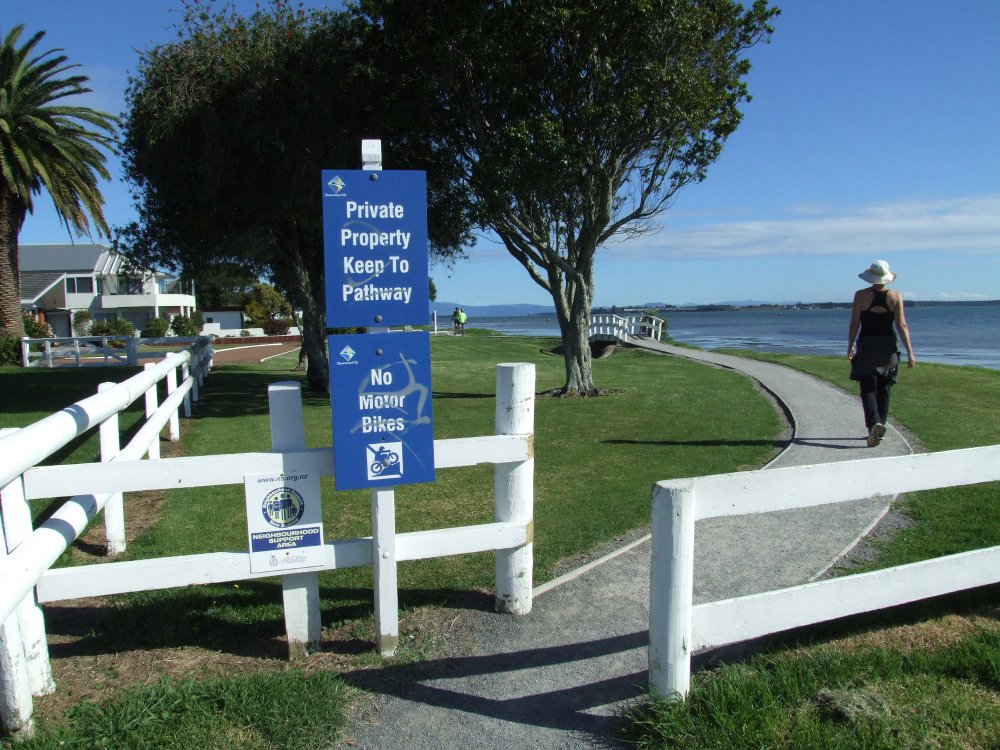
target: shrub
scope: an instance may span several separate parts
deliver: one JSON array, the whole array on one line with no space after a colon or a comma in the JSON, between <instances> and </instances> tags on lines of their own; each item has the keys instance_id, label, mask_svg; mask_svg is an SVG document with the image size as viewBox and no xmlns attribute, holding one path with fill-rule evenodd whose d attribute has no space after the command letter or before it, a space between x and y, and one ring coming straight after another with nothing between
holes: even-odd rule
<instances>
[{"instance_id":1,"label":"shrub","mask_svg":"<svg viewBox=\"0 0 1000 750\"><path fill-rule=\"evenodd\" d=\"M175 335L188 337L200 334L203 325L201 313L196 311L192 316L175 316L170 323L170 329Z\"/></svg>"},{"instance_id":2,"label":"shrub","mask_svg":"<svg viewBox=\"0 0 1000 750\"><path fill-rule=\"evenodd\" d=\"M250 331L247 329L242 329L240 332L240 336L243 337L250 337L251 335Z\"/></svg>"},{"instance_id":3,"label":"shrub","mask_svg":"<svg viewBox=\"0 0 1000 750\"><path fill-rule=\"evenodd\" d=\"M4 336L0 338L0 366L15 365L21 365L21 342L15 337Z\"/></svg>"},{"instance_id":4,"label":"shrub","mask_svg":"<svg viewBox=\"0 0 1000 750\"><path fill-rule=\"evenodd\" d=\"M266 335L273 336L286 335L292 323L291 318L278 318L274 319L269 319L262 321L261 327L264 331Z\"/></svg>"},{"instance_id":5,"label":"shrub","mask_svg":"<svg viewBox=\"0 0 1000 750\"><path fill-rule=\"evenodd\" d=\"M127 320L115 317L110 319L94 321L91 326L90 333L91 336L101 336L132 337L135 333L135 326ZM125 341L121 339L116 339L109 342L111 346L122 349L125 345Z\"/></svg>"},{"instance_id":6,"label":"shrub","mask_svg":"<svg viewBox=\"0 0 1000 750\"><path fill-rule=\"evenodd\" d=\"M74 312L73 319L73 329L76 336L86 336L90 334L92 323L92 318L90 312L86 310L79 310Z\"/></svg>"},{"instance_id":7,"label":"shrub","mask_svg":"<svg viewBox=\"0 0 1000 750\"><path fill-rule=\"evenodd\" d=\"M23 314L23 320L25 335L29 338L54 338L54 333L50 325L36 320L28 314Z\"/></svg>"},{"instance_id":8,"label":"shrub","mask_svg":"<svg viewBox=\"0 0 1000 750\"><path fill-rule=\"evenodd\" d=\"M169 326L169 322L165 319L161 317L154 317L147 322L140 335L145 338L160 338L166 336Z\"/></svg>"}]
</instances>

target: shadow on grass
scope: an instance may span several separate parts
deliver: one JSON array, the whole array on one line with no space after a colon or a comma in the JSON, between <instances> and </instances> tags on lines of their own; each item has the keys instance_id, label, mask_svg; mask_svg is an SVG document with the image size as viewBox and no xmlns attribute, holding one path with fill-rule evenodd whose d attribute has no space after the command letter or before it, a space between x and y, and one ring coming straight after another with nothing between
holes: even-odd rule
<instances>
[{"instance_id":1,"label":"shadow on grass","mask_svg":"<svg viewBox=\"0 0 1000 750\"><path fill-rule=\"evenodd\" d=\"M53 413L97 393L98 386L105 382L121 382L142 371L131 366L111 368L85 368L21 369L0 371L0 413L9 414L42 412Z\"/></svg>"},{"instance_id":2,"label":"shadow on grass","mask_svg":"<svg viewBox=\"0 0 1000 750\"><path fill-rule=\"evenodd\" d=\"M242 368L226 367L214 371L206 381L193 412L194 418L229 418L269 414L268 387L276 383L290 381L302 383L302 399L304 408L315 406L325 406L329 408L330 400L327 394L308 391L303 373L294 371L254 371Z\"/></svg>"},{"instance_id":3,"label":"shadow on grass","mask_svg":"<svg viewBox=\"0 0 1000 750\"><path fill-rule=\"evenodd\" d=\"M73 641L52 644L49 649L53 657L87 656L161 648L199 647L240 656L266 656L283 658L287 653L280 581L244 581L234 585L213 585L109 597L99 605L44 604L47 633L69 638ZM374 589L320 586L321 618L324 627L338 627L346 623L362 621L373 616ZM411 609L424 606L446 606L493 611L493 597L475 591L443 589L406 589L399 592L400 609ZM346 642L324 643L324 649L344 653L360 653L374 649L373 641L350 639Z\"/></svg>"}]
</instances>

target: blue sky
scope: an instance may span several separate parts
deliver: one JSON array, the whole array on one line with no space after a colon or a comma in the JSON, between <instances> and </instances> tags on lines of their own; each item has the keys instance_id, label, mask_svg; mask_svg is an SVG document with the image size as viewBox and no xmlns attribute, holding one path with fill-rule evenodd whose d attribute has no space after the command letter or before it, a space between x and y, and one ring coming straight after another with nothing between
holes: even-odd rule
<instances>
[{"instance_id":1,"label":"blue sky","mask_svg":"<svg viewBox=\"0 0 1000 750\"><path fill-rule=\"evenodd\" d=\"M1000 2L995 0L787 0L770 44L754 49L749 84L754 99L744 107L746 117L703 183L685 188L662 218L658 233L601 249L598 255L596 305L626 305L657 301L677 304L748 300L780 302L846 300L863 284L856 276L877 258L887 259L900 276L894 286L911 300L1000 299L1000 81ZM172 38L181 0L4 0L0 32L21 21L29 31L46 30L43 48L61 47L90 79L94 93L77 102L115 113L122 111L128 73L134 72L139 50ZM469 306L518 302L548 304L549 298L499 245L482 239L468 260L450 268L431 264L439 298ZM21 234L21 243L68 242L68 236L42 195ZM107 219L114 226L134 217L117 160L110 161L115 178L105 189ZM251 11L255 0L241 0L236 4Z\"/></svg>"}]
</instances>

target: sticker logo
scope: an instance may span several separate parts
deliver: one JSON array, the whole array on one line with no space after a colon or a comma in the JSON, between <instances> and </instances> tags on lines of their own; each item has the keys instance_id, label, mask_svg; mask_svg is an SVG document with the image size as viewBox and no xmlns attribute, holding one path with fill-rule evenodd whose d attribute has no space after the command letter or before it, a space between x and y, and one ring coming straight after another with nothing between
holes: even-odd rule
<instances>
[{"instance_id":1,"label":"sticker logo","mask_svg":"<svg viewBox=\"0 0 1000 750\"><path fill-rule=\"evenodd\" d=\"M262 511L264 519L271 525L278 528L284 528L295 524L302 518L305 508L304 500L299 492L289 487L282 487L273 490L266 495L262 502Z\"/></svg>"},{"instance_id":2,"label":"sticker logo","mask_svg":"<svg viewBox=\"0 0 1000 750\"><path fill-rule=\"evenodd\" d=\"M338 176L335 176L327 183L330 188L334 190L335 193L340 193L344 189L345 185L344 181Z\"/></svg>"},{"instance_id":3,"label":"sticker logo","mask_svg":"<svg viewBox=\"0 0 1000 750\"><path fill-rule=\"evenodd\" d=\"M356 353L350 346L345 346L339 353L342 359L349 362L353 359Z\"/></svg>"}]
</instances>

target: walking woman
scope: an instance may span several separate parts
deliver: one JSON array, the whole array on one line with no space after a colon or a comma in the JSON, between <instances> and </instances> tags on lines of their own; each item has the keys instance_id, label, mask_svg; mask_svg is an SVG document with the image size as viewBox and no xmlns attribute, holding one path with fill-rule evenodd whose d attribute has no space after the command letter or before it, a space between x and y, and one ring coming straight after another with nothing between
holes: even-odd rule
<instances>
[{"instance_id":1,"label":"walking woman","mask_svg":"<svg viewBox=\"0 0 1000 750\"><path fill-rule=\"evenodd\" d=\"M897 331L907 352L908 367L913 368L916 361L904 312L903 299L898 292L886 288L896 277L885 260L878 260L858 276L873 285L855 293L849 330L848 356L852 364L850 378L859 382L866 427L868 431L867 445L872 448L878 445L885 433L888 416L891 388L895 382L900 360Z\"/></svg>"}]
</instances>

